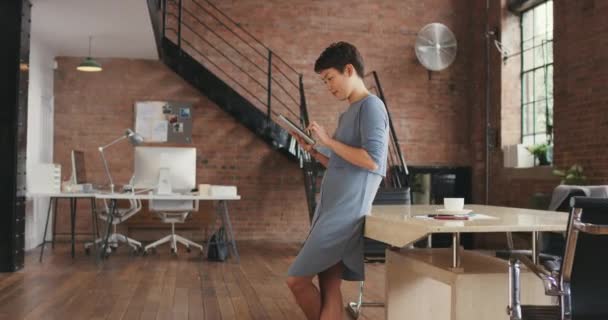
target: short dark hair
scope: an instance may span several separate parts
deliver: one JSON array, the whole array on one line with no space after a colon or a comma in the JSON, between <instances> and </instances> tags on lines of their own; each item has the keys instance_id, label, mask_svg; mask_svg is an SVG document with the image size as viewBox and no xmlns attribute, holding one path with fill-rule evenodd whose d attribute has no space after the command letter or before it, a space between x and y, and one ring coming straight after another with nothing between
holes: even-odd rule
<instances>
[{"instance_id":1,"label":"short dark hair","mask_svg":"<svg viewBox=\"0 0 608 320\"><path fill-rule=\"evenodd\" d=\"M346 65L351 64L360 78L364 78L364 65L362 57L356 47L348 42L339 42L333 43L323 51L315 63L314 69L316 73L320 73L324 69L334 68L340 72L344 72Z\"/></svg>"}]
</instances>

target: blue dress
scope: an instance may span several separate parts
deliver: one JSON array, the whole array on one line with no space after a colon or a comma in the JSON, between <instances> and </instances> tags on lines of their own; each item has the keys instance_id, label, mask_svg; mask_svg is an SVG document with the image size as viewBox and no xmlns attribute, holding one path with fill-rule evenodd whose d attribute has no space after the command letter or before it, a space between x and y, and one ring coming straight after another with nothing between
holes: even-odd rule
<instances>
[{"instance_id":1,"label":"blue dress","mask_svg":"<svg viewBox=\"0 0 608 320\"><path fill-rule=\"evenodd\" d=\"M378 166L377 170L369 170L353 165L336 154L328 152L329 163L323 178L320 193L320 199L313 218L309 235L288 272L289 276L313 276L342 261L345 267L342 278L351 281L364 281L363 230L365 217L371 210L371 206L382 179L385 175L388 149L389 127L388 115L382 100L372 94L350 105L340 117L338 126L333 138L350 146L365 149Z\"/></svg>"}]
</instances>

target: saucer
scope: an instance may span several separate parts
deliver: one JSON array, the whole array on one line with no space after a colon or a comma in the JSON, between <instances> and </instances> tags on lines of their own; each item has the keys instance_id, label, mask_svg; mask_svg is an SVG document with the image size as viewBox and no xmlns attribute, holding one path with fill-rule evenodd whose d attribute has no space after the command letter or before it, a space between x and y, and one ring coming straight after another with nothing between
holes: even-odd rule
<instances>
[{"instance_id":1,"label":"saucer","mask_svg":"<svg viewBox=\"0 0 608 320\"><path fill-rule=\"evenodd\" d=\"M454 210L450 210L444 208L435 210L441 214L452 215L465 215L470 213L474 210L468 209Z\"/></svg>"}]
</instances>

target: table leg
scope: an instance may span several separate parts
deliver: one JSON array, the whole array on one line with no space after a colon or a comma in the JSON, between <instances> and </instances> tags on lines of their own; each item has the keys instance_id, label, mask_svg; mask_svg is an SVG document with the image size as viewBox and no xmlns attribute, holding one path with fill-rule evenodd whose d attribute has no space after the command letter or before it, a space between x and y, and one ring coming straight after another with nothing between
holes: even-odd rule
<instances>
[{"instance_id":1,"label":"table leg","mask_svg":"<svg viewBox=\"0 0 608 320\"><path fill-rule=\"evenodd\" d=\"M452 234L453 245L452 243L452 268L457 269L461 267L460 243L460 233L456 232Z\"/></svg>"},{"instance_id":2,"label":"table leg","mask_svg":"<svg viewBox=\"0 0 608 320\"><path fill-rule=\"evenodd\" d=\"M98 256L97 241L96 243L98 236L98 229L96 215L96 207L95 198L91 198L91 210L92 218L91 222L92 228L92 243L94 250L94 258L96 261Z\"/></svg>"},{"instance_id":3,"label":"table leg","mask_svg":"<svg viewBox=\"0 0 608 320\"><path fill-rule=\"evenodd\" d=\"M538 264L539 260L538 240L538 237L539 233L535 231L533 231L532 234L532 259L534 264Z\"/></svg>"},{"instance_id":4,"label":"table leg","mask_svg":"<svg viewBox=\"0 0 608 320\"><path fill-rule=\"evenodd\" d=\"M92 203L91 204L93 215L93 225L95 229L94 228L95 235L94 233L95 240L100 237L99 230L97 215L96 199L92 197L91 201Z\"/></svg>"},{"instance_id":5,"label":"table leg","mask_svg":"<svg viewBox=\"0 0 608 320\"><path fill-rule=\"evenodd\" d=\"M219 203L220 209L219 207L221 217L222 219L222 223L224 226L231 243L232 248L236 258L237 262L240 262L240 258L234 238L233 231L229 215L226 201L221 200Z\"/></svg>"},{"instance_id":6,"label":"table leg","mask_svg":"<svg viewBox=\"0 0 608 320\"><path fill-rule=\"evenodd\" d=\"M55 198L53 201L53 221L52 240L52 247L54 250L55 240L56 231L57 213L57 208L58 198Z\"/></svg>"},{"instance_id":7,"label":"table leg","mask_svg":"<svg viewBox=\"0 0 608 320\"><path fill-rule=\"evenodd\" d=\"M75 256L75 228L76 220L75 222L76 216L76 211L77 199L75 198L71 198L70 201L70 208L71 228L71 255L73 259Z\"/></svg>"},{"instance_id":8,"label":"table leg","mask_svg":"<svg viewBox=\"0 0 608 320\"><path fill-rule=\"evenodd\" d=\"M46 242L46 238L48 229L49 220L52 212L53 204L55 201L56 203L56 198L50 197L48 210L47 211L47 215L44 232L43 236L41 249L39 259L39 261L41 264L43 255Z\"/></svg>"}]
</instances>

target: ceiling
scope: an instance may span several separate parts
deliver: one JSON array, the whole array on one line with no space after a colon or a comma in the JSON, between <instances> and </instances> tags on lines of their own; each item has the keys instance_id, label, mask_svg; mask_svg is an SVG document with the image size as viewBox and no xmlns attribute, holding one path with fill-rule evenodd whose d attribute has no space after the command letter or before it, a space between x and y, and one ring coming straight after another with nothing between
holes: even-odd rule
<instances>
[{"instance_id":1,"label":"ceiling","mask_svg":"<svg viewBox=\"0 0 608 320\"><path fill-rule=\"evenodd\" d=\"M62 56L83 57L88 55L88 38L92 35L92 57L107 58L131 58L158 59L158 55L146 0L31 0L33 6L31 28L32 37L40 41L50 48L56 56Z\"/></svg>"}]
</instances>

